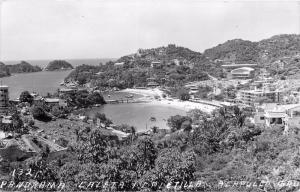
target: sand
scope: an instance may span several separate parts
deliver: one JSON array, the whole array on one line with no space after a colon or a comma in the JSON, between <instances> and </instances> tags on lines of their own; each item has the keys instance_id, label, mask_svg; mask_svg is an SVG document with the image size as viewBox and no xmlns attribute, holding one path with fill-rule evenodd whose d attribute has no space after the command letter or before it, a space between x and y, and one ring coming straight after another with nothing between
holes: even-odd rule
<instances>
[{"instance_id":1,"label":"sand","mask_svg":"<svg viewBox=\"0 0 300 192\"><path fill-rule=\"evenodd\" d=\"M146 104L151 105L155 105L171 107L182 110L187 111L194 109L199 109L205 112L210 113L215 109L216 109L216 107L206 104L198 103L190 101L182 101L178 99L167 98L163 98L162 95L163 95L163 91L157 88L153 89L126 89L121 91L130 93L139 94L144 96L141 100L147 101ZM155 99L154 97L159 95L160 99Z\"/></svg>"}]
</instances>

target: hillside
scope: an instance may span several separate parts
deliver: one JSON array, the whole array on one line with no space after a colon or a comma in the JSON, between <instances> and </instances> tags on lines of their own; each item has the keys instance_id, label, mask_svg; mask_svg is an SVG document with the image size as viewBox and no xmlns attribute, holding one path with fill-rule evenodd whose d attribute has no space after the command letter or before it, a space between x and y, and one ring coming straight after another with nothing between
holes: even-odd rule
<instances>
[{"instance_id":1,"label":"hillside","mask_svg":"<svg viewBox=\"0 0 300 192\"><path fill-rule=\"evenodd\" d=\"M193 51L187 48L170 44L166 47L161 47L149 49L139 49L137 53L130 55L122 57L117 62L125 62L125 64L133 65L136 67L148 63L148 64L154 61L160 61L164 66L173 64L179 66L187 66L190 68L194 68L202 70L205 72L216 74L216 72L220 72L217 68L216 70L217 65L209 60L202 54L199 52Z\"/></svg>"},{"instance_id":2,"label":"hillside","mask_svg":"<svg viewBox=\"0 0 300 192\"><path fill-rule=\"evenodd\" d=\"M269 69L273 74L277 74L281 75L290 76L297 74L300 70L300 35L289 34L284 34L282 35L277 35L267 39L262 40L258 42L254 42L238 39L226 41L225 43L217 45L216 47L211 48L204 51L204 55L210 59L216 62L227 63L257 63Z\"/></svg>"},{"instance_id":3,"label":"hillside","mask_svg":"<svg viewBox=\"0 0 300 192\"><path fill-rule=\"evenodd\" d=\"M0 62L0 78L3 77L10 76L10 72L8 68L4 63Z\"/></svg>"},{"instance_id":4,"label":"hillside","mask_svg":"<svg viewBox=\"0 0 300 192\"><path fill-rule=\"evenodd\" d=\"M30 64L25 61L21 61L20 63L13 65L6 65L10 72L11 73L24 73L33 72L37 72L43 70L40 67L36 66L34 66Z\"/></svg>"},{"instance_id":5,"label":"hillside","mask_svg":"<svg viewBox=\"0 0 300 192\"><path fill-rule=\"evenodd\" d=\"M223 75L221 68L217 66L217 64L210 61L204 56L201 53L193 51L189 49L171 44L166 47L162 47L150 49L140 49L134 54L123 56L115 62L109 62L105 65L93 66L84 65L76 67L76 69L65 79L68 81L74 80L79 82L79 84L84 84L91 81L93 85L102 89L115 87L119 88L144 87L152 83L156 83L161 86L172 87L180 87L188 82L206 80L209 78L208 74L218 77ZM152 62L156 62L155 66Z\"/></svg>"},{"instance_id":6,"label":"hillside","mask_svg":"<svg viewBox=\"0 0 300 192\"><path fill-rule=\"evenodd\" d=\"M65 70L73 69L73 66L71 64L64 60L53 60L55 61L51 61L47 66L45 69L47 71Z\"/></svg>"},{"instance_id":7,"label":"hillside","mask_svg":"<svg viewBox=\"0 0 300 192\"><path fill-rule=\"evenodd\" d=\"M204 55L215 61L215 60L219 61L241 63L254 63L258 62L259 54L258 43L249 41L247 41L240 39L235 39L233 40L229 40L224 43L210 49L205 50Z\"/></svg>"}]
</instances>

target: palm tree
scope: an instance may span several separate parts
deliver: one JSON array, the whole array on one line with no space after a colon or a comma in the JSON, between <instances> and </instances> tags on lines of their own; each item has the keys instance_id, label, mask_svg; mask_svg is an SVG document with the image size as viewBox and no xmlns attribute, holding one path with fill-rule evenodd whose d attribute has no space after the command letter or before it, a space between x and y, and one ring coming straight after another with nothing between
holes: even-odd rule
<instances>
[{"instance_id":1,"label":"palm tree","mask_svg":"<svg viewBox=\"0 0 300 192\"><path fill-rule=\"evenodd\" d=\"M136 133L136 128L133 126L130 127L131 137L131 142L133 142L134 137L135 139Z\"/></svg>"}]
</instances>

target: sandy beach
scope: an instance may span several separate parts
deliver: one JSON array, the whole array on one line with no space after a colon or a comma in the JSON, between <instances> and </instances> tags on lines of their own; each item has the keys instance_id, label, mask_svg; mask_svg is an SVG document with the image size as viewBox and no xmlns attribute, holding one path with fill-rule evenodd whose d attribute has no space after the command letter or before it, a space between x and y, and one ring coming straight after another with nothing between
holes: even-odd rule
<instances>
[{"instance_id":1,"label":"sandy beach","mask_svg":"<svg viewBox=\"0 0 300 192\"><path fill-rule=\"evenodd\" d=\"M190 101L182 101L178 99L168 98L169 97L165 98L162 97L163 93L163 91L157 88L153 89L126 89L121 91L130 93L139 94L144 96L144 97L139 99L146 101L147 101L146 104L151 105L155 105L162 106L171 107L182 110L187 111L194 109L199 109L205 112L210 113L215 109L216 109L216 107L206 104L198 103ZM155 99L154 97L159 95L160 99Z\"/></svg>"}]
</instances>

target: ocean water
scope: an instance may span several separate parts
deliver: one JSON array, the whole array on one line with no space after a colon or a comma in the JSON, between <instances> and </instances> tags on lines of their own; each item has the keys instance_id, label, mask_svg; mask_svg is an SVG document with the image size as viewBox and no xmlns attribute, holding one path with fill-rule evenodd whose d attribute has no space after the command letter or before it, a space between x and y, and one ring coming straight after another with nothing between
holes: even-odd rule
<instances>
[{"instance_id":1,"label":"ocean water","mask_svg":"<svg viewBox=\"0 0 300 192\"><path fill-rule=\"evenodd\" d=\"M115 124L126 124L131 125L135 127L137 131L141 131L150 130L151 127L156 126L160 128L168 128L167 124L167 120L170 116L177 115L186 115L185 111L177 109L171 107L138 103L133 103L129 104L109 104L102 106L98 108L94 108L87 112L87 115L92 116L97 112L105 113L107 117L111 119ZM155 117L155 121L150 120L151 117Z\"/></svg>"},{"instance_id":2,"label":"ocean water","mask_svg":"<svg viewBox=\"0 0 300 192\"><path fill-rule=\"evenodd\" d=\"M184 115L187 113L185 111L166 106L153 105L140 103L132 103L126 104L108 104L98 108L91 109L88 113L90 115L97 112L105 113L115 124L126 124L135 126L137 129L137 131L141 131L149 129L153 126L157 126L160 128L167 128L167 120L170 116L179 114L180 115ZM56 71L52 72L46 71L31 73L14 74L13 76L2 78L0 78L0 82L4 85L9 85L9 93L10 99L15 99L19 97L22 91L36 92L42 95L46 95L48 92L51 93L56 92L64 78L72 71L70 70L66 71ZM133 95L135 99L143 96L136 94L131 94L123 92L109 92L103 94L105 99L117 99L124 98L128 95ZM150 121L150 117L155 117L157 121Z\"/></svg>"},{"instance_id":3,"label":"ocean water","mask_svg":"<svg viewBox=\"0 0 300 192\"><path fill-rule=\"evenodd\" d=\"M95 59L63 59L61 60L65 60L68 62L75 68L75 67L83 64L90 65L98 65L101 63L105 64L106 62L110 61L114 61L117 59L111 58L101 58L97 59L97 58ZM35 65L39 66L43 68L47 66L49 62L53 61L54 59L52 60L24 60L27 62L33 65ZM3 61L4 64L11 65L20 63L20 61L13 60L15 61Z\"/></svg>"},{"instance_id":4,"label":"ocean water","mask_svg":"<svg viewBox=\"0 0 300 192\"><path fill-rule=\"evenodd\" d=\"M41 95L47 95L47 93L53 93L57 91L57 90L60 86L60 84L64 79L71 71L72 70L68 70L64 71L56 71L50 72L46 71L31 73L27 73L13 74L12 76L1 78L0 79L1 84L9 86L9 95L10 99L14 99L18 98L23 91L36 92L40 94Z\"/></svg>"}]
</instances>

